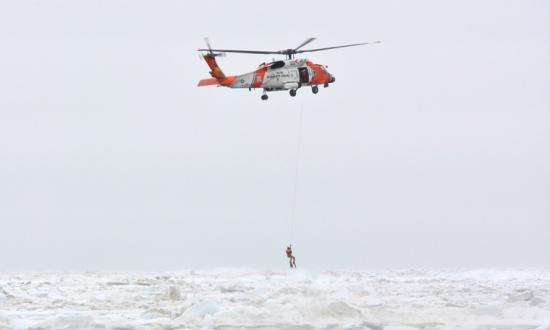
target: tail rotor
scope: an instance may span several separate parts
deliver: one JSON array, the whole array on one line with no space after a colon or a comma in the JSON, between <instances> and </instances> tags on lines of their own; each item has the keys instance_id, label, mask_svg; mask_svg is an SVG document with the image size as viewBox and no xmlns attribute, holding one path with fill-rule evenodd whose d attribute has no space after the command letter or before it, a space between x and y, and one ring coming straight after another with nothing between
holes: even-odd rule
<instances>
[{"instance_id":1,"label":"tail rotor","mask_svg":"<svg viewBox=\"0 0 550 330\"><path fill-rule=\"evenodd\" d=\"M213 51L210 43L208 38L206 37L205 36L204 40L207 46L208 50L207 49L207 54L211 56L212 57L225 57L226 55L226 53L224 52L215 52Z\"/></svg>"}]
</instances>

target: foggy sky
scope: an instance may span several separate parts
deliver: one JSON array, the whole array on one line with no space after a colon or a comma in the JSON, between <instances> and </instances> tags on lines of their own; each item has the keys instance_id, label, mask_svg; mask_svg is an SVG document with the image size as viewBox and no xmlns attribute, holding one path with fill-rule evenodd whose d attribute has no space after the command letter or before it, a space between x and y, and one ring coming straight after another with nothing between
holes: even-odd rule
<instances>
[{"instance_id":1,"label":"foggy sky","mask_svg":"<svg viewBox=\"0 0 550 330\"><path fill-rule=\"evenodd\" d=\"M550 5L548 1L211 1L3 1L0 10L0 271L25 270L179 269L225 267L286 268L285 247L292 239L299 266L312 269L346 268L361 269L419 267L549 267L550 215ZM209 77L207 65L198 59L196 48L203 48L206 35L217 48L276 50L295 47L311 35L319 39L307 47L315 48L381 39L383 44L308 54L311 61L327 65L337 82L314 96L309 88L301 88L293 99L285 92L271 93L267 103L260 100L261 92L212 87L196 88L197 80ZM274 57L230 54L218 62L227 75L248 72ZM296 215L291 235L290 225L295 161L300 156ZM299 111L303 111L302 147L298 156Z\"/></svg>"}]
</instances>

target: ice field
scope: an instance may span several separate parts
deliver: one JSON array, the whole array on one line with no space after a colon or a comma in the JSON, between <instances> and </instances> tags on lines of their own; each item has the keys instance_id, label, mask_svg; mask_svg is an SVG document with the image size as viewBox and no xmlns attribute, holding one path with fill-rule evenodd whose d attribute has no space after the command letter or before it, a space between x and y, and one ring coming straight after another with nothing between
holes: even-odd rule
<instances>
[{"instance_id":1,"label":"ice field","mask_svg":"<svg viewBox=\"0 0 550 330\"><path fill-rule=\"evenodd\" d=\"M469 271L334 271L316 272L303 270L285 271L227 270L142 273L108 273L104 272L68 273L0 273L0 329L370 329L374 330L455 329L550 329L550 271L493 271L489 270Z\"/></svg>"}]
</instances>

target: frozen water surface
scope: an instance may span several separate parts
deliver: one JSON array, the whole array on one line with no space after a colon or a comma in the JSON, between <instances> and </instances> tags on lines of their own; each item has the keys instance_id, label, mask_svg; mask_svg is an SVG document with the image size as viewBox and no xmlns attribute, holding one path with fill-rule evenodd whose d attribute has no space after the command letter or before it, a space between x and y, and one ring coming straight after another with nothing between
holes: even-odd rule
<instances>
[{"instance_id":1,"label":"frozen water surface","mask_svg":"<svg viewBox=\"0 0 550 330\"><path fill-rule=\"evenodd\" d=\"M415 270L393 271L337 271L315 272L299 270L288 271L217 270L145 273L18 273L0 274L0 329L241 329L364 329L381 330L492 329L550 330L550 271L421 271Z\"/></svg>"}]
</instances>

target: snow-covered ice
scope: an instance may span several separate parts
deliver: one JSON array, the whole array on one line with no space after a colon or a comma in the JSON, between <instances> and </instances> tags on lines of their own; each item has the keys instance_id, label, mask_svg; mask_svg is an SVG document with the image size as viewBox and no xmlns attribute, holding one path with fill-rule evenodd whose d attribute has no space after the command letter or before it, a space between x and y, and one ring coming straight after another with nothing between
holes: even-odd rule
<instances>
[{"instance_id":1,"label":"snow-covered ice","mask_svg":"<svg viewBox=\"0 0 550 330\"><path fill-rule=\"evenodd\" d=\"M191 271L144 273L108 273L104 272L68 273L0 273L0 329L233 329L369 329L376 330L497 329L550 330L550 271L517 270L441 271L404 270L400 271L333 271L317 272L300 270L276 271L237 270L226 269L213 271Z\"/></svg>"}]
</instances>

